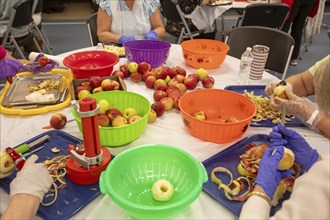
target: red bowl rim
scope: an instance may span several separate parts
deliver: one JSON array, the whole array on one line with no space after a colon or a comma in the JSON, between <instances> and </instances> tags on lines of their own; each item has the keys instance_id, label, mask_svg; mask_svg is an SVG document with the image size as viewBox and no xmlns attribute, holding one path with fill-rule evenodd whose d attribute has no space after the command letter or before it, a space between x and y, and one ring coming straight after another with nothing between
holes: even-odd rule
<instances>
[{"instance_id":1,"label":"red bowl rim","mask_svg":"<svg viewBox=\"0 0 330 220\"><path fill-rule=\"evenodd\" d=\"M90 71L90 69L81 69L80 67L76 67L69 64L68 63L69 59L74 55L77 55L87 53L95 53L95 52L99 54L106 54L117 58L114 62L109 64L109 65L93 68L93 70L98 70L107 68L112 67L118 63L119 62L119 58L118 55L115 54L110 52L105 51L93 50L87 50L89 51L84 51L73 53L67 56L63 59L63 64L69 68L79 70L85 70Z\"/></svg>"}]
</instances>

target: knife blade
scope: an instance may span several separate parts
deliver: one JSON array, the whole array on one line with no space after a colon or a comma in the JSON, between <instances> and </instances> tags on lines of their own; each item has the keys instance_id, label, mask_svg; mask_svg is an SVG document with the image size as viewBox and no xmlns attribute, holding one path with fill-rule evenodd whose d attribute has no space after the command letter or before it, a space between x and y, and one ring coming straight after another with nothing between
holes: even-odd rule
<instances>
[{"instance_id":1,"label":"knife blade","mask_svg":"<svg viewBox=\"0 0 330 220\"><path fill-rule=\"evenodd\" d=\"M40 150L44 148L46 146L42 146L40 147L35 149L31 151L27 152L21 155L25 158L31 155Z\"/></svg>"}]
</instances>

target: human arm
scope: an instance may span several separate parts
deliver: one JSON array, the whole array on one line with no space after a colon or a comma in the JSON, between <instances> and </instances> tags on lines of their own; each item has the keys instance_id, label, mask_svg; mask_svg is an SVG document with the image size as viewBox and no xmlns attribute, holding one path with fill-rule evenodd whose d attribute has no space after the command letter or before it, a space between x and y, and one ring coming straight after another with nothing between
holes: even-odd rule
<instances>
[{"instance_id":1,"label":"human arm","mask_svg":"<svg viewBox=\"0 0 330 220\"><path fill-rule=\"evenodd\" d=\"M115 34L109 31L110 29L111 31L112 16L109 16L106 11L99 7L97 17L97 35L100 42L107 43L111 42L118 43L121 36L122 35Z\"/></svg>"},{"instance_id":2,"label":"human arm","mask_svg":"<svg viewBox=\"0 0 330 220\"><path fill-rule=\"evenodd\" d=\"M31 219L35 214L43 197L48 191L52 183L52 179L50 176L48 171L42 163L35 163L38 158L36 155L32 155L25 163L21 171L17 172L17 175L10 184L10 200L7 208L4 213L2 217L4 219ZM14 206L18 204L18 207ZM29 211L26 211L28 207ZM22 207L25 205L27 207ZM21 207L22 209L17 208Z\"/></svg>"},{"instance_id":3,"label":"human arm","mask_svg":"<svg viewBox=\"0 0 330 220\"><path fill-rule=\"evenodd\" d=\"M157 33L157 37L160 38L164 36L165 34L165 29L163 23L161 19L161 14L159 8L157 8L154 13L150 16L150 22L153 30Z\"/></svg>"}]
</instances>

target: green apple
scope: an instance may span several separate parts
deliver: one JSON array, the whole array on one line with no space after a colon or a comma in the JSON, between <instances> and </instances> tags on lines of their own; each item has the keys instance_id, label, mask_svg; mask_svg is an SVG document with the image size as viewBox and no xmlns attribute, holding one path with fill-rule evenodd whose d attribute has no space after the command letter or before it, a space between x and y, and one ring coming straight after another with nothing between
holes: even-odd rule
<instances>
[{"instance_id":1,"label":"green apple","mask_svg":"<svg viewBox=\"0 0 330 220\"><path fill-rule=\"evenodd\" d=\"M151 109L149 113L148 114L148 123L152 123L156 120L157 116L156 112L154 111L156 110Z\"/></svg>"},{"instance_id":2,"label":"green apple","mask_svg":"<svg viewBox=\"0 0 330 220\"><path fill-rule=\"evenodd\" d=\"M127 120L131 117L135 115L138 115L138 113L136 109L131 107L130 108L126 108L123 113L123 117L127 119Z\"/></svg>"},{"instance_id":3,"label":"green apple","mask_svg":"<svg viewBox=\"0 0 330 220\"><path fill-rule=\"evenodd\" d=\"M90 91L84 89L82 90L78 93L78 98L79 100L85 98L85 97L89 97L91 95Z\"/></svg>"},{"instance_id":4,"label":"green apple","mask_svg":"<svg viewBox=\"0 0 330 220\"><path fill-rule=\"evenodd\" d=\"M200 68L196 71L198 72L196 72L200 79L201 80L207 76L208 76L208 71L203 68Z\"/></svg>"},{"instance_id":5,"label":"green apple","mask_svg":"<svg viewBox=\"0 0 330 220\"><path fill-rule=\"evenodd\" d=\"M138 63L134 62L130 62L128 65L128 69L130 73L133 73L137 72L138 67Z\"/></svg>"},{"instance_id":6,"label":"green apple","mask_svg":"<svg viewBox=\"0 0 330 220\"><path fill-rule=\"evenodd\" d=\"M101 101L100 99L98 103L100 110L100 114L105 114L108 109L109 111L110 106L109 102L107 100L103 99L101 99Z\"/></svg>"},{"instance_id":7,"label":"green apple","mask_svg":"<svg viewBox=\"0 0 330 220\"><path fill-rule=\"evenodd\" d=\"M194 117L199 120L203 120L203 121L207 120L207 118L204 112L202 111L197 111L193 113L193 117Z\"/></svg>"}]
</instances>

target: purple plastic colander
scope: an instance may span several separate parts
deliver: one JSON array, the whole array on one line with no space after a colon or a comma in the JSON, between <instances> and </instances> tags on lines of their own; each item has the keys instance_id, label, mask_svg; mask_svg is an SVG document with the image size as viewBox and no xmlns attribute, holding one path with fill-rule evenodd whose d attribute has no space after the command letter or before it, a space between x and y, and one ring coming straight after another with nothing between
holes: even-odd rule
<instances>
[{"instance_id":1,"label":"purple plastic colander","mask_svg":"<svg viewBox=\"0 0 330 220\"><path fill-rule=\"evenodd\" d=\"M153 68L155 68L165 63L168 58L171 45L170 43L162 41L156 40L135 40L137 41L132 41L124 43L126 58L127 58L129 62L137 62L135 63L145 62L149 63L152 67Z\"/></svg>"}]
</instances>

